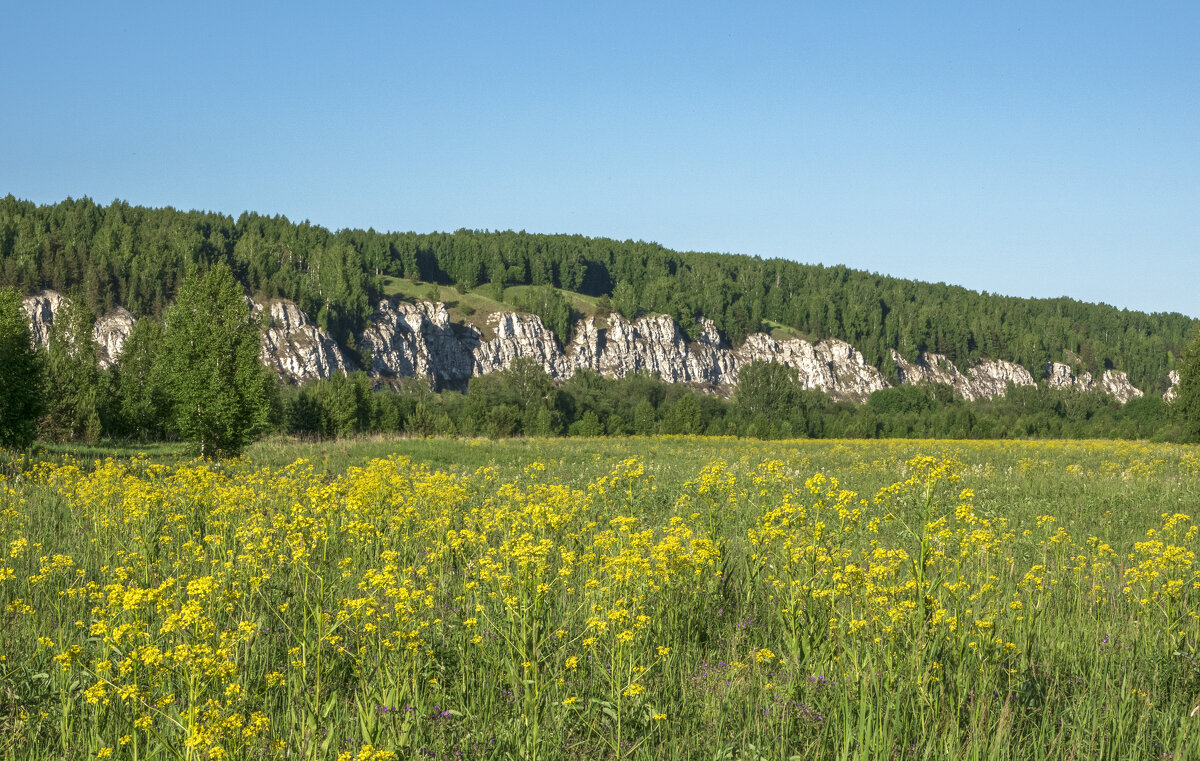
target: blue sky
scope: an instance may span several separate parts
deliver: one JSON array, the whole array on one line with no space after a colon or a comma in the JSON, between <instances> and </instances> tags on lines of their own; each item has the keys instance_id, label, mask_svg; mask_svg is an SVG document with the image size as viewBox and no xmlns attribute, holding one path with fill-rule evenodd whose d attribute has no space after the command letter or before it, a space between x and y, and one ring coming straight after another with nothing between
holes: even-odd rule
<instances>
[{"instance_id":1,"label":"blue sky","mask_svg":"<svg viewBox=\"0 0 1200 761\"><path fill-rule=\"evenodd\" d=\"M196 3L155 3L20 3L6 9L0 59L0 193L48 204L70 196L236 214L248 209L328 226L398 230L511 229L656 241L673 249L741 253L855 268L1018 296L1066 296L1130 309L1200 313L1200 3L621 3Z\"/></svg>"}]
</instances>

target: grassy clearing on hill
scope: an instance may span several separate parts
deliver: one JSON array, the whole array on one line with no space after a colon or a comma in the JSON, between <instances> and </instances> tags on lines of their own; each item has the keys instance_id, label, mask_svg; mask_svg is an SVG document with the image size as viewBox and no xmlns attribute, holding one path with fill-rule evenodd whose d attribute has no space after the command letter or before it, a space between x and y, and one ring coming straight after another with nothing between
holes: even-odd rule
<instances>
[{"instance_id":1,"label":"grassy clearing on hill","mask_svg":"<svg viewBox=\"0 0 1200 761\"><path fill-rule=\"evenodd\" d=\"M444 302L452 322L475 326L486 337L490 337L490 329L487 324L487 316L497 312L519 310L516 305L520 303L522 295L531 290L532 286L511 286L504 289L503 300L495 300L489 287L481 287L462 293L452 286L415 282L406 278L383 277L383 294L412 302L421 300ZM560 289L553 289L563 297L577 316L584 317L595 315L599 298Z\"/></svg>"},{"instance_id":2,"label":"grassy clearing on hill","mask_svg":"<svg viewBox=\"0 0 1200 761\"><path fill-rule=\"evenodd\" d=\"M769 442L689 438L635 439L266 441L252 446L244 460L217 465L177 462L170 451L75 465L57 451L52 462L8 467L0 479L0 759L433 758L713 758L1189 759L1200 753L1200 665L1200 564L1196 559L1200 455L1195 447L1099 442L803 441Z\"/></svg>"}]
</instances>

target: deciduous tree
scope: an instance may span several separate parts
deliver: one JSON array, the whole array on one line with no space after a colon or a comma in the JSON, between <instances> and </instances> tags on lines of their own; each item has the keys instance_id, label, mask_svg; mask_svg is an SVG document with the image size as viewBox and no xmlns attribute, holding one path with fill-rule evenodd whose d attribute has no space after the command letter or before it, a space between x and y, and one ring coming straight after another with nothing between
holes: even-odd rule
<instances>
[{"instance_id":1,"label":"deciduous tree","mask_svg":"<svg viewBox=\"0 0 1200 761\"><path fill-rule=\"evenodd\" d=\"M175 425L182 436L192 441L203 457L234 456L268 426L270 402L275 382L259 360L261 324L253 318L247 301L228 267L219 263L202 275L193 274L182 282L176 302L167 314L164 359L168 365Z\"/></svg>"},{"instance_id":2,"label":"deciduous tree","mask_svg":"<svg viewBox=\"0 0 1200 761\"><path fill-rule=\"evenodd\" d=\"M1198 329L1182 355L1178 368L1180 378L1176 391L1176 396L1172 403L1172 407L1181 429L1183 440L1190 442L1200 441L1200 329Z\"/></svg>"},{"instance_id":3,"label":"deciduous tree","mask_svg":"<svg viewBox=\"0 0 1200 761\"><path fill-rule=\"evenodd\" d=\"M0 446L20 448L27 447L35 438L38 420L43 411L42 384L43 367L40 354L31 344L30 331L19 295L13 288L0 288Z\"/></svg>"}]
</instances>

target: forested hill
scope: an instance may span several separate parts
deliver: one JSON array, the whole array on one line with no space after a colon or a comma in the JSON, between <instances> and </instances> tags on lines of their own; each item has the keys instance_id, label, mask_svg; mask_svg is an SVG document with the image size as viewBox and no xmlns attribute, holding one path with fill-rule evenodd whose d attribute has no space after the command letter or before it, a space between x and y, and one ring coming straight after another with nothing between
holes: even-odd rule
<instances>
[{"instance_id":1,"label":"forested hill","mask_svg":"<svg viewBox=\"0 0 1200 761\"><path fill-rule=\"evenodd\" d=\"M630 317L643 312L665 313L689 330L699 316L709 317L733 345L770 322L791 327L812 338L834 337L848 341L894 381L891 347L910 360L925 349L943 354L960 367L980 358L1010 359L1024 365L1039 377L1046 361L1063 361L1097 375L1109 367L1125 370L1133 383L1148 392L1167 388L1167 375L1198 322L1178 313L1147 314L1067 299L1025 299L974 292L960 287L905 280L855 270L748 256L673 251L653 243L519 232L378 233L373 230L330 230L310 223L246 213L236 218L216 213L145 208L115 201L105 207L85 198L40 206L8 196L0 200L0 282L28 293L44 288L80 295L97 314L121 304L137 316L161 315L189 268L227 261L252 293L291 299L349 349L381 294L381 275L404 277L448 285L547 285L609 299L612 308Z\"/></svg>"}]
</instances>

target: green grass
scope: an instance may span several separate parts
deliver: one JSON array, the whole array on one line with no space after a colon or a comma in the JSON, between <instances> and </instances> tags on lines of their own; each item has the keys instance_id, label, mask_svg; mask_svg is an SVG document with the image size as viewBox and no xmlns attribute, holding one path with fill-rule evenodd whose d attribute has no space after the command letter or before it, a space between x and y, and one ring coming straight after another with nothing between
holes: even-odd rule
<instances>
[{"instance_id":1,"label":"green grass","mask_svg":"<svg viewBox=\"0 0 1200 761\"><path fill-rule=\"evenodd\" d=\"M1200 754L1200 662L1200 565L1193 517L1200 495L1200 449L1124 442L750 441L716 438L454 440L387 438L315 443L276 438L254 444L242 460L214 465L181 463L180 450L164 446L139 459L129 449L42 449L47 465L0 474L0 759L138 758L371 759L376 748L400 758L873 759L1191 759Z\"/></svg>"},{"instance_id":2,"label":"green grass","mask_svg":"<svg viewBox=\"0 0 1200 761\"><path fill-rule=\"evenodd\" d=\"M438 300L445 304L452 322L474 326L487 339L492 335L487 319L492 313L516 310L522 295L534 286L512 286L505 289L503 300L495 300L486 286L462 293L452 286L440 286L428 283L415 283L408 279L383 277L383 293L390 297L397 297L409 302L428 301L436 294ZM596 314L599 298L555 288L568 303L580 319Z\"/></svg>"},{"instance_id":3,"label":"green grass","mask_svg":"<svg viewBox=\"0 0 1200 761\"><path fill-rule=\"evenodd\" d=\"M535 286L511 286L504 289L504 299L498 301L490 296L486 286L460 294L454 287L412 281L404 278L383 277L383 294L412 302L431 299L435 288L439 300L445 303L452 322L474 326L487 338L491 336L486 317L495 312L515 310L521 294ZM576 316L581 319L596 315L600 298L561 289L555 289L570 305ZM790 326L764 319L762 329L777 341L797 339L811 340L809 336Z\"/></svg>"},{"instance_id":4,"label":"green grass","mask_svg":"<svg viewBox=\"0 0 1200 761\"><path fill-rule=\"evenodd\" d=\"M781 342L796 339L810 340L810 337L804 333L792 327L770 320L763 320L763 326L765 331L774 339Z\"/></svg>"}]
</instances>

